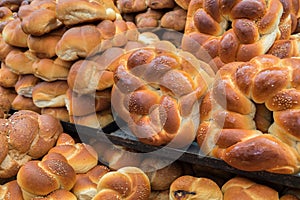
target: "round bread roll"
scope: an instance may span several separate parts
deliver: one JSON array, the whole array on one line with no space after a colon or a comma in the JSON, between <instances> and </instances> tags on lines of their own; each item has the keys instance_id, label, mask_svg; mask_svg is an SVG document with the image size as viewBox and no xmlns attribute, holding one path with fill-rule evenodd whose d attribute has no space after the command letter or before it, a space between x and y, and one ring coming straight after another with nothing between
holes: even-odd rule
<instances>
[{"instance_id":1,"label":"round bread roll","mask_svg":"<svg viewBox=\"0 0 300 200\"><path fill-rule=\"evenodd\" d=\"M28 47L27 42L27 40L28 34L24 32L21 26L21 20L18 18L16 18L11 21L4 27L2 32L2 36L5 42L10 45L17 47L25 48Z\"/></svg>"},{"instance_id":2,"label":"round bread roll","mask_svg":"<svg viewBox=\"0 0 300 200\"><path fill-rule=\"evenodd\" d=\"M35 85L32 92L32 98L35 105L40 108L49 107L61 107L65 106L65 103L66 93L69 87L66 81L60 81L48 82L42 81Z\"/></svg>"},{"instance_id":3,"label":"round bread roll","mask_svg":"<svg viewBox=\"0 0 300 200\"><path fill-rule=\"evenodd\" d=\"M0 199L10 199L19 200L23 200L23 197L22 192L16 180L13 180L8 182L3 185L0 185Z\"/></svg>"},{"instance_id":4,"label":"round bread roll","mask_svg":"<svg viewBox=\"0 0 300 200\"><path fill-rule=\"evenodd\" d=\"M142 142L148 144L158 146L167 144L174 147L185 147L189 145L194 141L199 120L198 115L198 111L199 101L206 92L211 82L211 76L203 70L207 68L207 64L195 59L191 54L181 51L168 42L159 42L151 46L130 51L116 59L114 65L117 66L114 72L114 82L111 100L113 109L119 117L125 121L133 134Z\"/></svg>"},{"instance_id":5,"label":"round bread roll","mask_svg":"<svg viewBox=\"0 0 300 200\"><path fill-rule=\"evenodd\" d=\"M66 28L60 28L62 29L55 30L41 36L28 35L27 42L29 50L34 53L37 57L42 58L51 58L56 56L56 54L55 49L58 42L59 41L66 30Z\"/></svg>"},{"instance_id":6,"label":"round bread roll","mask_svg":"<svg viewBox=\"0 0 300 200\"><path fill-rule=\"evenodd\" d=\"M32 93L33 89L40 81L40 79L31 74L26 74L28 75L20 75L18 80L15 85L15 91L16 91L18 95L22 95L22 96L30 98L32 97Z\"/></svg>"},{"instance_id":7,"label":"round bread roll","mask_svg":"<svg viewBox=\"0 0 300 200\"><path fill-rule=\"evenodd\" d=\"M50 32L63 26L62 22L57 19L55 11L56 7L56 1L52 0L34 0L29 4L21 6L18 12L18 16L20 17L21 21L21 26L23 30L26 34L30 34L34 36L40 36Z\"/></svg>"},{"instance_id":8,"label":"round bread roll","mask_svg":"<svg viewBox=\"0 0 300 200\"><path fill-rule=\"evenodd\" d=\"M98 183L97 188L98 193L95 195L94 200L111 199L137 200L148 200L151 192L150 183L148 178L144 172L138 168L134 167L124 167L116 171L111 171L107 173L102 177Z\"/></svg>"},{"instance_id":9,"label":"round bread roll","mask_svg":"<svg viewBox=\"0 0 300 200\"><path fill-rule=\"evenodd\" d=\"M60 189L56 190L50 193L49 195L45 196L38 196L30 199L33 200L62 200L60 199L69 200L77 200L76 196L74 194L67 190L63 189Z\"/></svg>"},{"instance_id":10,"label":"round bread roll","mask_svg":"<svg viewBox=\"0 0 300 200\"><path fill-rule=\"evenodd\" d=\"M1 62L0 75L0 86L7 88L14 87L18 80L19 76L13 72L6 66L4 62Z\"/></svg>"},{"instance_id":11,"label":"round bread roll","mask_svg":"<svg viewBox=\"0 0 300 200\"><path fill-rule=\"evenodd\" d=\"M209 179L205 178L199 178L187 175L185 175L178 178L171 184L169 194L169 199L172 200L179 200L183 199L190 200L190 199L205 200L209 199L212 200L222 200L223 198L223 194L220 189L218 185L213 181Z\"/></svg>"},{"instance_id":12,"label":"round bread roll","mask_svg":"<svg viewBox=\"0 0 300 200\"><path fill-rule=\"evenodd\" d=\"M262 0L258 1L221 1L216 0L212 1L208 0L201 2L197 0L192 0L189 5L185 30L185 36L182 43L182 48L191 52L199 58L204 59L208 62L210 61L218 63L218 68L227 63L235 61L247 61L256 56L265 54L271 47L276 39L287 39L296 28L292 23L295 13L294 7L297 6L296 2L288 2L277 0L266 1ZM210 58L205 58L201 55L203 50L209 53Z\"/></svg>"},{"instance_id":13,"label":"round bread roll","mask_svg":"<svg viewBox=\"0 0 300 200\"><path fill-rule=\"evenodd\" d=\"M9 115L8 114L12 107L12 103L16 97L17 95L14 89L9 88L5 88L1 86L0 87L0 118L5 118Z\"/></svg>"},{"instance_id":14,"label":"round bread roll","mask_svg":"<svg viewBox=\"0 0 300 200\"><path fill-rule=\"evenodd\" d=\"M17 95L14 99L11 104L11 108L14 110L28 110L33 111L40 114L41 112L41 108L37 107L34 103L32 99L33 98L22 96L24 95Z\"/></svg>"},{"instance_id":15,"label":"round bread roll","mask_svg":"<svg viewBox=\"0 0 300 200\"><path fill-rule=\"evenodd\" d=\"M64 61L59 58L52 59L44 58L45 59L40 59L33 63L32 67L34 72L34 75L39 78L45 81L50 82L60 80L67 80L67 79L72 62Z\"/></svg>"},{"instance_id":16,"label":"round bread roll","mask_svg":"<svg viewBox=\"0 0 300 200\"><path fill-rule=\"evenodd\" d=\"M59 136L64 138L63 139L63 140L59 138L57 142L55 147L51 148L48 153L56 153L60 154L65 157L70 166L74 169L76 173L85 173L97 165L98 161L98 157L97 153L92 146L82 143L75 143L73 138L70 136L68 136L65 134Z\"/></svg>"},{"instance_id":17,"label":"round bread roll","mask_svg":"<svg viewBox=\"0 0 300 200\"><path fill-rule=\"evenodd\" d=\"M257 200L279 200L278 192L275 190L269 187L264 185L258 184L248 179L240 177L235 177L226 182L222 187L222 191L224 195L224 200L242 199Z\"/></svg>"},{"instance_id":18,"label":"round bread roll","mask_svg":"<svg viewBox=\"0 0 300 200\"><path fill-rule=\"evenodd\" d=\"M67 190L71 190L74 185L76 181L76 174L74 170L68 163L66 159L62 155L55 153L45 155L41 161L30 161L24 164L20 169L17 175L17 182L21 189L23 194L24 200L28 200L40 196L45 196L57 190L62 189Z\"/></svg>"},{"instance_id":19,"label":"round bread roll","mask_svg":"<svg viewBox=\"0 0 300 200\"><path fill-rule=\"evenodd\" d=\"M48 115L41 115L35 112L27 110L22 110L15 113L8 118L10 119L5 119L1 120L1 143L1 147L0 162L2 167L0 170L0 178L10 178L16 175L20 167L32 159L37 159L43 156L54 146L58 136L62 133L63 129L59 121L53 117Z\"/></svg>"},{"instance_id":20,"label":"round bread roll","mask_svg":"<svg viewBox=\"0 0 300 200\"><path fill-rule=\"evenodd\" d=\"M218 71L216 78L211 89L204 98L200 107L201 122L197 134L197 141L203 153L222 159L230 165L236 168L247 171L266 171L277 173L291 174L299 171L299 148L297 144L299 140L298 130L300 125L298 122L300 118L298 106L300 98L299 89L299 70L300 58L291 58L281 59L271 55L263 55L254 58L247 62L235 62L227 64ZM267 109L272 112L272 123L266 132L262 132L258 130L254 119L256 111L255 104L264 104Z\"/></svg>"},{"instance_id":21,"label":"round bread roll","mask_svg":"<svg viewBox=\"0 0 300 200\"><path fill-rule=\"evenodd\" d=\"M140 13L135 16L135 22L138 28L151 28L160 26L160 19L162 18L163 14L163 12L158 10L154 10L149 8L146 12Z\"/></svg>"},{"instance_id":22,"label":"round bread roll","mask_svg":"<svg viewBox=\"0 0 300 200\"><path fill-rule=\"evenodd\" d=\"M72 189L72 194L73 192L76 196L78 200L92 199L97 193L97 185L100 180L104 175L110 171L110 169L103 165L97 165L86 173L84 174L77 174L76 177L76 182L73 188Z\"/></svg>"},{"instance_id":23,"label":"round bread roll","mask_svg":"<svg viewBox=\"0 0 300 200\"><path fill-rule=\"evenodd\" d=\"M182 9L178 8L180 9L175 9L172 11L166 13L162 16L161 21L161 27L178 31L184 31L185 26L186 22L187 12L183 9Z\"/></svg>"},{"instance_id":24,"label":"round bread roll","mask_svg":"<svg viewBox=\"0 0 300 200\"><path fill-rule=\"evenodd\" d=\"M34 74L33 65L33 64L38 58L28 50L24 52L19 49L13 49L15 50L11 50L7 55L5 59L5 63L8 68L13 72L20 75L21 74Z\"/></svg>"},{"instance_id":25,"label":"round bread roll","mask_svg":"<svg viewBox=\"0 0 300 200\"><path fill-rule=\"evenodd\" d=\"M118 10L115 6L112 0L95 0L91 1L83 0L79 0L75 1L71 0L57 0L56 13L57 18L67 26L84 23L105 20L110 20L121 19L121 15L120 15Z\"/></svg>"}]
</instances>

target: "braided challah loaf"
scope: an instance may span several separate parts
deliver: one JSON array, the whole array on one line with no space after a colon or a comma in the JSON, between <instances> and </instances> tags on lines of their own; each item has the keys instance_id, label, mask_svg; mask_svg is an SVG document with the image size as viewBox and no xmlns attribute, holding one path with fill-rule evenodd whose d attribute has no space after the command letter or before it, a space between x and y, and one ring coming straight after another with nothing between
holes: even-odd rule
<instances>
[{"instance_id":1,"label":"braided challah loaf","mask_svg":"<svg viewBox=\"0 0 300 200\"><path fill-rule=\"evenodd\" d=\"M209 61L212 59L216 62L218 67L222 66L226 63L237 61L248 61L255 56L265 54L271 47L275 40L280 39L288 39L291 34L295 31L297 24L299 1L287 1L273 0L267 1L263 0L253 1L249 0L243 1L232 1L206 0L202 1L196 0L192 0L189 5L187 20L185 30L185 36L183 40L183 49L190 51L200 58ZM209 53L210 58L206 58L202 56L203 49Z\"/></svg>"},{"instance_id":2,"label":"braided challah loaf","mask_svg":"<svg viewBox=\"0 0 300 200\"><path fill-rule=\"evenodd\" d=\"M178 49L170 43L161 41L147 47L133 50L126 53L118 58L113 65L117 66L114 74L115 82L112 91L112 104L113 108L120 117L127 122L130 129L137 138L144 143L158 146L168 144L178 147L184 147L190 144L195 138L198 120L199 121L197 104L202 95L206 92L211 79L209 75L210 72L206 72L207 64L199 61L189 54Z\"/></svg>"},{"instance_id":3,"label":"braided challah loaf","mask_svg":"<svg viewBox=\"0 0 300 200\"><path fill-rule=\"evenodd\" d=\"M23 165L20 169L17 175L17 182L21 189L23 194L24 200L28 200L36 197L49 195L51 193L57 190L63 189L64 190L71 190L75 183L76 179L76 174L74 170L68 163L66 159L61 155L57 153L49 153L40 161L30 161Z\"/></svg>"},{"instance_id":4,"label":"braided challah loaf","mask_svg":"<svg viewBox=\"0 0 300 200\"><path fill-rule=\"evenodd\" d=\"M59 134L61 134L63 130L60 121L49 115L41 115L35 112L26 110L22 110L15 113L8 119L1 119L0 141L1 139L0 161L1 165L0 170L0 178L7 178L12 177L16 175L20 167L30 160L40 158L48 152L50 148L54 146Z\"/></svg>"},{"instance_id":5,"label":"braided challah loaf","mask_svg":"<svg viewBox=\"0 0 300 200\"><path fill-rule=\"evenodd\" d=\"M221 68L218 72L212 88L204 98L200 107L201 123L198 130L197 140L200 147L204 154L208 154L222 159L230 165L239 169L249 171L256 171L265 170L270 172L290 174L299 171L299 138L300 118L299 111L300 95L299 90L300 58L292 58L280 59L271 55L263 55L254 58L247 62L236 62L230 63ZM258 131L254 118L256 111L255 104L264 104L269 111L273 113L273 122L266 132Z\"/></svg>"},{"instance_id":6,"label":"braided challah loaf","mask_svg":"<svg viewBox=\"0 0 300 200\"><path fill-rule=\"evenodd\" d=\"M151 190L150 184L149 180L147 176L143 171L138 168L134 167L124 167L116 171L111 171L107 173L102 177L98 183L97 187L98 193L94 196L93 200L113 199L130 200L148 200Z\"/></svg>"}]
</instances>

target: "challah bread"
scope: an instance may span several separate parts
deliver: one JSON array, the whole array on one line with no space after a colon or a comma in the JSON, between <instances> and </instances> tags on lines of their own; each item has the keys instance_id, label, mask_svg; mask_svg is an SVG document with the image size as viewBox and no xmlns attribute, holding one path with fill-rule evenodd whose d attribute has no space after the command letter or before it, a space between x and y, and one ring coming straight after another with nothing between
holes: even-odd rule
<instances>
[{"instance_id":1,"label":"challah bread","mask_svg":"<svg viewBox=\"0 0 300 200\"><path fill-rule=\"evenodd\" d=\"M7 68L4 62L1 62L0 75L0 86L7 88L15 87L16 82L17 83L19 76L11 71L12 70L9 70L8 66Z\"/></svg>"},{"instance_id":2,"label":"challah bread","mask_svg":"<svg viewBox=\"0 0 300 200\"><path fill-rule=\"evenodd\" d=\"M86 173L82 174L77 174L76 177L76 182L73 188L72 187L72 191L76 196L78 200L92 199L97 193L97 185L100 180L104 175L110 171L110 169L103 165L97 165Z\"/></svg>"},{"instance_id":3,"label":"challah bread","mask_svg":"<svg viewBox=\"0 0 300 200\"><path fill-rule=\"evenodd\" d=\"M26 97L22 95L17 95L11 103L11 108L14 110L28 110L33 111L40 114L41 112L41 108L37 107L34 103L31 97Z\"/></svg>"},{"instance_id":4,"label":"challah bread","mask_svg":"<svg viewBox=\"0 0 300 200\"><path fill-rule=\"evenodd\" d=\"M11 50L7 55L5 59L5 63L8 68L13 72L17 74L34 74L33 65L33 64L38 58L28 50L24 52L19 49L13 49L15 50Z\"/></svg>"},{"instance_id":5,"label":"challah bread","mask_svg":"<svg viewBox=\"0 0 300 200\"><path fill-rule=\"evenodd\" d=\"M17 175L17 182L21 189L23 194L24 200L28 200L40 196L44 196L48 195L56 190L62 189L67 190L71 190L75 183L76 179L76 174L74 170L68 163L66 159L61 155L57 153L49 153L40 161L30 161L24 164L20 169Z\"/></svg>"},{"instance_id":6,"label":"challah bread","mask_svg":"<svg viewBox=\"0 0 300 200\"><path fill-rule=\"evenodd\" d=\"M230 165L239 169L247 171L258 171L265 170L271 172L289 174L296 173L299 169L299 149L297 143L299 139L297 132L299 125L298 121L299 87L299 66L300 60L297 58L291 58L281 59L271 55L262 55L254 58L247 62L236 62L230 63L222 67L218 72L216 78L210 91L204 98L200 108L201 122L198 129L197 138L198 143L204 154L218 157L222 159ZM265 104L266 108L273 113L273 122L266 133L257 130L254 118L256 110L255 104Z\"/></svg>"},{"instance_id":7,"label":"challah bread","mask_svg":"<svg viewBox=\"0 0 300 200\"><path fill-rule=\"evenodd\" d=\"M59 121L53 117L48 115L41 115L35 112L27 110L22 110L15 113L8 118L10 119L1 120L1 145L1 149L0 164L1 162L0 177L3 178L7 178L12 177L16 175L20 167L30 160L35 159L41 158L43 156L54 146L59 134L61 134L63 130L61 125Z\"/></svg>"},{"instance_id":8,"label":"challah bread","mask_svg":"<svg viewBox=\"0 0 300 200\"><path fill-rule=\"evenodd\" d=\"M21 22L19 18L16 18L11 21L3 28L2 35L3 38L6 43L12 46L24 48L28 47L27 42L27 40L28 34L24 32L21 26Z\"/></svg>"},{"instance_id":9,"label":"challah bread","mask_svg":"<svg viewBox=\"0 0 300 200\"><path fill-rule=\"evenodd\" d=\"M35 105L40 108L49 107L60 107L65 106L65 103L66 93L69 87L68 86L67 81L55 81L51 82L41 81L34 86L32 92L32 98Z\"/></svg>"},{"instance_id":10,"label":"challah bread","mask_svg":"<svg viewBox=\"0 0 300 200\"><path fill-rule=\"evenodd\" d=\"M250 180L246 178L239 177L235 177L226 182L222 187L222 191L224 195L224 200L240 199L242 200L246 199L253 200L279 200L279 195L277 191L265 185L259 184Z\"/></svg>"},{"instance_id":11,"label":"challah bread","mask_svg":"<svg viewBox=\"0 0 300 200\"><path fill-rule=\"evenodd\" d=\"M15 87L15 91L16 91L18 95L22 95L22 96L31 98L32 97L32 93L33 89L40 81L40 79L31 74L27 74L25 75L20 75L17 82L16 81Z\"/></svg>"},{"instance_id":12,"label":"challah bread","mask_svg":"<svg viewBox=\"0 0 300 200\"><path fill-rule=\"evenodd\" d=\"M43 59L39 59L34 62L32 66L34 73L35 76L45 81L50 82L61 80L67 80L67 79L72 62L64 61L59 58L47 59L49 58L45 58Z\"/></svg>"},{"instance_id":13,"label":"challah bread","mask_svg":"<svg viewBox=\"0 0 300 200\"><path fill-rule=\"evenodd\" d=\"M188 10L189 4L191 0L174 0L176 3L178 5L185 10Z\"/></svg>"},{"instance_id":14,"label":"challah bread","mask_svg":"<svg viewBox=\"0 0 300 200\"><path fill-rule=\"evenodd\" d=\"M52 58L56 56L55 49L58 42L61 38L64 33L67 29L64 27L57 30L54 30L48 33L41 36L28 35L27 42L29 50L33 53L39 58Z\"/></svg>"},{"instance_id":15,"label":"challah bread","mask_svg":"<svg viewBox=\"0 0 300 200\"><path fill-rule=\"evenodd\" d=\"M207 0L203 1L196 0L192 0L189 5L185 31L185 36L182 43L182 48L191 52L201 59L205 59L209 62L208 58L202 58L201 51L203 50L209 53L211 59L220 67L227 63L235 61L247 61L256 56L265 54L271 47L275 40L279 39L288 39L289 35L294 31L291 18L295 11L293 8L298 5L297 1L293 2L275 0L269 1L259 0L261 1L220 1L216 0L212 1Z\"/></svg>"},{"instance_id":16,"label":"challah bread","mask_svg":"<svg viewBox=\"0 0 300 200\"><path fill-rule=\"evenodd\" d=\"M23 197L22 192L16 180L13 180L8 182L3 185L0 185L0 199L11 200L23 200Z\"/></svg>"},{"instance_id":17,"label":"challah bread","mask_svg":"<svg viewBox=\"0 0 300 200\"><path fill-rule=\"evenodd\" d=\"M98 156L96 151L93 148L93 147L87 144L81 143L75 143L74 139L70 136L66 134L61 134L60 137L57 142L55 147L51 148L48 153L56 153L60 154L65 157L70 166L74 169L76 173L85 173L97 165L98 160Z\"/></svg>"},{"instance_id":18,"label":"challah bread","mask_svg":"<svg viewBox=\"0 0 300 200\"><path fill-rule=\"evenodd\" d=\"M180 199L189 200L193 199L202 200L208 200L206 199L215 200L221 200L223 199L223 195L220 188L219 187L215 182L209 179L205 178L200 178L188 175L185 175L178 178L171 184L169 194L169 199L172 200L182 200Z\"/></svg>"},{"instance_id":19,"label":"challah bread","mask_svg":"<svg viewBox=\"0 0 300 200\"><path fill-rule=\"evenodd\" d=\"M57 19L55 11L56 7L56 1L52 0L34 0L29 4L21 6L19 10L18 11L18 15L21 21L21 26L23 31L27 34L29 34L35 36L40 36L50 32L63 26L62 22Z\"/></svg>"},{"instance_id":20,"label":"challah bread","mask_svg":"<svg viewBox=\"0 0 300 200\"><path fill-rule=\"evenodd\" d=\"M299 56L299 48L300 38L299 34L294 34L290 36L289 39L276 40L272 46L267 53L270 54L271 54L280 58L284 58L295 57Z\"/></svg>"},{"instance_id":21,"label":"challah bread","mask_svg":"<svg viewBox=\"0 0 300 200\"><path fill-rule=\"evenodd\" d=\"M117 66L114 72L114 78L115 82L112 89L112 95L111 100L113 109L128 125L133 134L142 142L156 146L168 144L178 147L184 147L191 144L195 137L197 126L197 120L198 104L200 99L206 92L211 82L211 77L203 70L207 68L207 64L195 59L192 55L179 50L169 42L161 41L147 47L133 50L128 52L116 59L113 65Z\"/></svg>"},{"instance_id":22,"label":"challah bread","mask_svg":"<svg viewBox=\"0 0 300 200\"><path fill-rule=\"evenodd\" d=\"M138 168L134 167L124 167L116 171L111 171L105 174L100 180L97 185L97 193L92 200L113 199L136 200L148 200L151 191L149 179L143 171Z\"/></svg>"},{"instance_id":23,"label":"challah bread","mask_svg":"<svg viewBox=\"0 0 300 200\"><path fill-rule=\"evenodd\" d=\"M120 15L118 10L114 4L112 0L95 0L91 1L83 0L79 0L75 1L71 0L58 0L57 3L56 10L55 8L57 18L64 24L67 26L84 23L91 22L106 20L112 20L121 19L121 15Z\"/></svg>"}]
</instances>

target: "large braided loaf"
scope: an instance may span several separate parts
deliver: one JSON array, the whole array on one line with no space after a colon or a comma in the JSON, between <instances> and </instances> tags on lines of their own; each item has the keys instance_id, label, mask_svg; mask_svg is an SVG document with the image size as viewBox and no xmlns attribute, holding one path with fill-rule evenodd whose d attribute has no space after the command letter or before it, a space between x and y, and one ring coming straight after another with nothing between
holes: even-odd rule
<instances>
[{"instance_id":1,"label":"large braided loaf","mask_svg":"<svg viewBox=\"0 0 300 200\"><path fill-rule=\"evenodd\" d=\"M183 49L191 51L200 58L208 60L212 58L217 64L217 66L222 66L226 63L237 61L248 61L255 56L267 53L275 41L279 39L288 39L295 30L297 25L297 19L299 15L299 1L272 0L268 1L264 0L233 0L205 0L201 1L197 0L192 0L189 6L185 31L185 36L183 42ZM199 49L198 43L210 54L211 58L203 58Z\"/></svg>"},{"instance_id":2,"label":"large braided loaf","mask_svg":"<svg viewBox=\"0 0 300 200\"><path fill-rule=\"evenodd\" d=\"M292 58L280 59L272 55L262 55L254 58L247 62L233 62L226 65L219 70L212 88L204 98L200 108L201 122L198 130L197 141L204 153L217 157L222 159L230 165L239 169L249 171L257 171L264 170L277 173L296 173L299 169L299 149L300 112L299 108L300 102L300 58ZM267 108L264 112L267 116L271 111L274 118L269 120L270 125L265 132L257 129L258 124L254 119L257 115L258 110L256 105L264 106Z\"/></svg>"}]
</instances>

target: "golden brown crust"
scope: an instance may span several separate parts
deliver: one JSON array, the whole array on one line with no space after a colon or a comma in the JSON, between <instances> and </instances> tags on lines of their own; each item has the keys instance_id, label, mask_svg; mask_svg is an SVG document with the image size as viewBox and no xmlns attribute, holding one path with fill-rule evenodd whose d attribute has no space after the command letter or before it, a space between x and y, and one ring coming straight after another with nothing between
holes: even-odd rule
<instances>
[{"instance_id":1,"label":"golden brown crust","mask_svg":"<svg viewBox=\"0 0 300 200\"><path fill-rule=\"evenodd\" d=\"M129 200L145 200L149 198L151 188L150 187L150 183L148 178L144 172L138 168L134 167L124 167L116 171L112 171L107 173L102 177L98 183L97 188L98 192L93 199L107 199L111 198L116 199L121 198Z\"/></svg>"},{"instance_id":2,"label":"golden brown crust","mask_svg":"<svg viewBox=\"0 0 300 200\"><path fill-rule=\"evenodd\" d=\"M28 34L24 32L21 26L21 22L19 18L16 18L8 23L4 28L2 32L2 36L5 42L10 45L13 46L24 48L25 48L29 45L27 45L27 40Z\"/></svg>"},{"instance_id":3,"label":"golden brown crust","mask_svg":"<svg viewBox=\"0 0 300 200\"><path fill-rule=\"evenodd\" d=\"M58 81L50 82L42 81L37 84L33 89L32 93L32 97L33 101L36 106L41 108L48 107L60 107L65 106L65 103L66 93L69 87L66 81Z\"/></svg>"},{"instance_id":4,"label":"golden brown crust","mask_svg":"<svg viewBox=\"0 0 300 200\"><path fill-rule=\"evenodd\" d=\"M185 10L181 9L173 9L175 10L166 13L162 16L161 21L161 27L178 31L183 31L185 27L186 19L187 14Z\"/></svg>"},{"instance_id":5,"label":"golden brown crust","mask_svg":"<svg viewBox=\"0 0 300 200\"><path fill-rule=\"evenodd\" d=\"M5 42L2 36L2 33L0 36L0 61L3 62L4 62L6 57L9 53L11 51L14 49L15 49L17 48L10 45Z\"/></svg>"},{"instance_id":6,"label":"golden brown crust","mask_svg":"<svg viewBox=\"0 0 300 200\"><path fill-rule=\"evenodd\" d=\"M56 15L58 19L66 25L68 26L83 23L98 21L106 20L110 20L114 21L116 19L121 18L121 14L120 16L118 9L115 6L112 0L95 0L91 1L83 0L77 1L75 2L71 0L60 0L57 2L56 11Z\"/></svg>"},{"instance_id":7,"label":"golden brown crust","mask_svg":"<svg viewBox=\"0 0 300 200\"><path fill-rule=\"evenodd\" d=\"M121 118L127 122L131 130L138 139L145 143L158 146L168 144L170 141L175 146L182 147L187 145L194 140L194 134L193 130L195 127L194 121L189 117L193 112L197 112L195 106L202 95L206 92L210 79L208 75L203 71L199 71L194 68L193 63L185 60L189 55L177 51L175 47L169 43L158 43L155 45L163 45L160 47L147 47L129 52L120 57L116 61L118 67L114 72L114 85L112 91L112 104L113 108ZM203 64L197 63L201 66Z\"/></svg>"},{"instance_id":8,"label":"golden brown crust","mask_svg":"<svg viewBox=\"0 0 300 200\"><path fill-rule=\"evenodd\" d=\"M11 70L8 69L10 68L7 68L4 62L1 62L0 75L0 86L8 88L13 87L15 87L16 82L17 83L19 76L11 71Z\"/></svg>"},{"instance_id":9,"label":"golden brown crust","mask_svg":"<svg viewBox=\"0 0 300 200\"><path fill-rule=\"evenodd\" d=\"M0 8L0 33L2 33L4 27L11 21L15 18L14 14L13 13L8 7L3 6L1 7Z\"/></svg>"},{"instance_id":10,"label":"golden brown crust","mask_svg":"<svg viewBox=\"0 0 300 200\"><path fill-rule=\"evenodd\" d=\"M32 97L32 93L34 86L38 84L40 81L40 79L31 74L26 74L28 75L20 75L18 80L16 84L15 85L15 89L18 95L22 95L22 96L30 98Z\"/></svg>"},{"instance_id":11,"label":"golden brown crust","mask_svg":"<svg viewBox=\"0 0 300 200\"><path fill-rule=\"evenodd\" d=\"M191 199L197 199L201 200L210 199L219 200L223 199L223 195L219 187L215 182L210 179L206 178L199 178L187 175L185 175L178 178L171 184L169 194L169 198L170 200Z\"/></svg>"},{"instance_id":12,"label":"golden brown crust","mask_svg":"<svg viewBox=\"0 0 300 200\"><path fill-rule=\"evenodd\" d=\"M47 114L52 116L60 120L67 122L69 122L69 115L68 111L66 107L55 107L51 108L47 107L48 108L42 108L41 110L41 114Z\"/></svg>"},{"instance_id":13,"label":"golden brown crust","mask_svg":"<svg viewBox=\"0 0 300 200\"><path fill-rule=\"evenodd\" d=\"M149 28L158 27L160 24L160 20L163 15L163 13L162 12L158 10L148 9L146 12L137 14L135 17L135 24L136 24L138 28Z\"/></svg>"},{"instance_id":14,"label":"golden brown crust","mask_svg":"<svg viewBox=\"0 0 300 200\"><path fill-rule=\"evenodd\" d=\"M11 104L11 108L15 110L30 110L39 113L41 113L41 108L37 107L34 103L32 99L33 98L22 96L24 95L17 95L14 99Z\"/></svg>"},{"instance_id":15,"label":"golden brown crust","mask_svg":"<svg viewBox=\"0 0 300 200\"><path fill-rule=\"evenodd\" d=\"M29 4L21 6L18 12L18 16L19 16L22 22L21 23L22 29L25 33L30 34L36 36L40 36L50 32L61 27L63 25L61 21L59 21L56 17L55 8L56 10L56 2L53 0L34 0ZM42 16L44 17L39 17Z\"/></svg>"},{"instance_id":16,"label":"golden brown crust","mask_svg":"<svg viewBox=\"0 0 300 200\"><path fill-rule=\"evenodd\" d=\"M19 186L18 185L16 180L13 180L8 182L3 185L0 185L0 198L4 199L8 199L23 200L23 197L22 192Z\"/></svg>"},{"instance_id":17,"label":"golden brown crust","mask_svg":"<svg viewBox=\"0 0 300 200\"><path fill-rule=\"evenodd\" d=\"M235 62L225 65L218 71L214 85L209 93L205 96L200 108L201 121L198 131L197 141L200 147L207 153L225 160L230 165L242 170L251 171L261 171L265 170L269 172L290 174L295 173L299 170L299 149L296 144L299 140L298 128L300 127L298 106L300 98L298 93L299 85L297 72L299 67L299 58L291 58L281 59L271 55L263 55L254 58L247 62Z\"/></svg>"},{"instance_id":18,"label":"golden brown crust","mask_svg":"<svg viewBox=\"0 0 300 200\"><path fill-rule=\"evenodd\" d=\"M55 153L51 153L46 156L40 161L32 161L28 162L23 166L20 169L17 176L17 181L23 193L24 198L27 199L32 198L38 196L43 196L48 195L52 192L58 189L62 189L69 190L74 186L76 179L76 175L74 169L69 165L67 161L62 155Z\"/></svg>"},{"instance_id":19,"label":"golden brown crust","mask_svg":"<svg viewBox=\"0 0 300 200\"><path fill-rule=\"evenodd\" d=\"M228 200L233 199L237 197L241 199L258 200L262 200L264 199L269 200L274 199L279 199L278 192L270 187L260 184L254 182L248 179L240 177L235 177L226 182L222 187L222 191L224 194L224 200Z\"/></svg>"}]
</instances>

